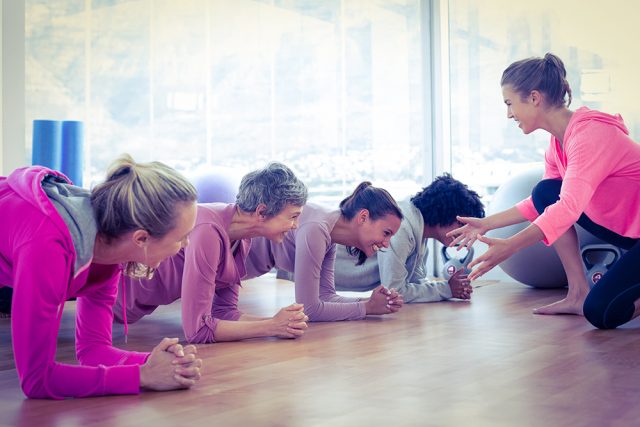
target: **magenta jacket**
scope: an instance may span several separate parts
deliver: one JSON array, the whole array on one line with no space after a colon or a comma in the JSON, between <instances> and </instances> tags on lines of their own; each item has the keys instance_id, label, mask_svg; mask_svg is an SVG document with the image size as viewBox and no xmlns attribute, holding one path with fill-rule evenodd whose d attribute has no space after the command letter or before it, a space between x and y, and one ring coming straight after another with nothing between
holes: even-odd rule
<instances>
[{"instance_id":1,"label":"magenta jacket","mask_svg":"<svg viewBox=\"0 0 640 427\"><path fill-rule=\"evenodd\" d=\"M62 218L42 188L42 182L48 176L56 176L68 181L66 177L56 172L38 166L18 169L8 177L0 177L0 221L2 225L0 243L0 286L13 287L12 319L12 337L15 363L23 391L29 398L56 398L138 393L140 388L140 365L144 363L149 354L119 350L112 346L112 306L115 302L120 272L119 265L100 265L89 262L78 268L74 267L76 254L70 232ZM77 296L76 333L76 353L80 366L59 363L55 360L57 336L65 300Z\"/></svg>"}]
</instances>

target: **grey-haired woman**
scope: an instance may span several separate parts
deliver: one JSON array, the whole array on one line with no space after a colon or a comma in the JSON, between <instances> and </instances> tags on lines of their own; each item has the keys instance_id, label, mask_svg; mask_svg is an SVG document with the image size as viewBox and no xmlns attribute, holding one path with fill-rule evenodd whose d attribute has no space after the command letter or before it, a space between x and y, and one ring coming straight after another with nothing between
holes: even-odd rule
<instances>
[{"instance_id":1,"label":"grey-haired woman","mask_svg":"<svg viewBox=\"0 0 640 427\"><path fill-rule=\"evenodd\" d=\"M287 231L297 226L297 222L307 198L307 188L287 166L274 162L259 170L249 173L242 179L235 204L210 203L198 205L196 225L190 237L191 244L161 264L152 278L128 279L114 309L115 320L131 323L152 312L159 306L169 304L181 297L183 330L187 341L194 343L208 343L269 336L285 338L296 338L302 335L307 327L307 318L301 304L293 304L283 308L271 318L265 318L253 316L240 312L237 306L241 280L245 275L245 258L251 243L251 238L259 236L281 243Z\"/></svg>"}]
</instances>

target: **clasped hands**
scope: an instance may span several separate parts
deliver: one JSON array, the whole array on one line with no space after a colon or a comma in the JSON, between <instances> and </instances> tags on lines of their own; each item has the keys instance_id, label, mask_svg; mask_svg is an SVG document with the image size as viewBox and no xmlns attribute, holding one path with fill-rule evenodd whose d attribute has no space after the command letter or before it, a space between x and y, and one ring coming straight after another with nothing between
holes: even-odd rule
<instances>
[{"instance_id":1,"label":"clasped hands","mask_svg":"<svg viewBox=\"0 0 640 427\"><path fill-rule=\"evenodd\" d=\"M197 349L195 345L190 345L182 346L179 342L179 338L164 338L152 351L145 364L141 365L140 370L140 387L160 391L192 387L201 377L202 360L196 357Z\"/></svg>"}]
</instances>

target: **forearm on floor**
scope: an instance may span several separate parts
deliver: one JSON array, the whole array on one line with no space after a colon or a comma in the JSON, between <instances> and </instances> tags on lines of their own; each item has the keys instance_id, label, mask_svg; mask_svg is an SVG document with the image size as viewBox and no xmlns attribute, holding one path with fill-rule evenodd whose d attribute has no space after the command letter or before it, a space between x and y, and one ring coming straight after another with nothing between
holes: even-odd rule
<instances>
[{"instance_id":1,"label":"forearm on floor","mask_svg":"<svg viewBox=\"0 0 640 427\"><path fill-rule=\"evenodd\" d=\"M236 321L220 320L218 323L214 333L215 342L226 341L233 341L251 338L274 336L271 325L271 318L258 320L242 320Z\"/></svg>"},{"instance_id":2,"label":"forearm on floor","mask_svg":"<svg viewBox=\"0 0 640 427\"><path fill-rule=\"evenodd\" d=\"M432 280L426 278L417 283L407 283L396 288L403 297L405 303L417 302L433 302L440 301L451 298L452 296L450 287L446 281L442 280Z\"/></svg>"}]
</instances>

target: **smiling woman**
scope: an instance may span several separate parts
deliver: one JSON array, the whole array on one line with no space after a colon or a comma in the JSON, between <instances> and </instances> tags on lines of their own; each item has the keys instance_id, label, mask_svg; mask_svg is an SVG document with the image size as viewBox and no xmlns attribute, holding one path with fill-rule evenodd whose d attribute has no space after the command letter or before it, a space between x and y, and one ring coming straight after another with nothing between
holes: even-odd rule
<instances>
[{"instance_id":1,"label":"smiling woman","mask_svg":"<svg viewBox=\"0 0 640 427\"><path fill-rule=\"evenodd\" d=\"M114 163L105 180L90 191L74 186L61 173L39 166L21 168L0 179L0 222L3 226L0 232L0 285L12 287L12 341L16 368L24 394L31 398L48 398L83 397L114 394L138 394L141 389L166 390L191 387L199 380L201 363L193 346L182 347L176 338L164 338L150 354L113 348L111 312L122 273L122 266L143 264L153 268L165 257L175 254L187 241L186 236L194 226L196 192L194 187L176 171L161 163L137 163L127 154ZM56 351L58 331L66 299L77 298L75 342L76 357L81 366L56 362Z\"/></svg>"},{"instance_id":2,"label":"smiling woman","mask_svg":"<svg viewBox=\"0 0 640 427\"><path fill-rule=\"evenodd\" d=\"M396 290L378 286L368 299L350 298L337 295L334 280L334 266L336 254L336 244L348 245L355 261L362 262L382 248L388 248L390 239L399 229L403 215L395 201L386 190L372 186L370 182L362 182L353 193L342 201L338 210L328 210L316 205L307 205L300 218L298 227L291 229L280 244L263 238L253 239L246 261L247 278L257 277L268 272L274 267L294 274L296 301L303 305L311 321L358 320L370 314L387 314L396 312L402 307L403 300Z\"/></svg>"},{"instance_id":3,"label":"smiling woman","mask_svg":"<svg viewBox=\"0 0 640 427\"><path fill-rule=\"evenodd\" d=\"M448 66L450 114L450 124L444 135L450 138L450 161L444 160L455 178L467 183L482 196L485 203L489 204L497 188L525 169L542 166L542 156L548 145L547 135L540 131L525 135L510 121L505 120L500 91L495 89L505 65L529 56L539 56L547 51L553 51L566 63L567 79L573 87L571 106L618 112L622 115L633 139L640 140L640 111L637 107L637 101L640 97L640 87L637 83L637 71L640 66L640 56L629 52L636 52L636 43L629 39L619 39L619 28L635 28L638 8L636 3L619 0L611 2L611 7L603 8L598 0L539 0L535 2L515 2L511 0L490 0L486 3L466 0L450 0L439 4L447 7L449 61L443 65ZM565 19L577 10L581 11L580 19Z\"/></svg>"},{"instance_id":4,"label":"smiling woman","mask_svg":"<svg viewBox=\"0 0 640 427\"><path fill-rule=\"evenodd\" d=\"M538 314L567 314L584 315L594 326L604 329L615 328L640 315L640 276L636 267L640 258L640 222L638 215L637 196L640 192L640 146L630 138L628 130L621 116L583 107L573 111L568 108L572 97L563 60L549 52L544 57L531 57L514 62L504 70L501 81L508 117L514 119L525 134L539 129L550 133L549 146L545 154L545 171L541 181L535 185L530 196L509 208L485 218L459 218L465 225L447 234L457 237L452 243L470 247L476 239L488 245L488 251L470 263L470 279L474 280L509 258L515 253L540 241L555 248L567 276L568 292L564 299L534 310ZM575 224L608 243L628 250L602 277L592 288L586 280ZM529 225L513 236L503 239L483 236L488 231L529 221Z\"/></svg>"},{"instance_id":5,"label":"smiling woman","mask_svg":"<svg viewBox=\"0 0 640 427\"><path fill-rule=\"evenodd\" d=\"M264 168L247 174L241 181L236 203L229 204L215 203L199 205L195 227L189 238L190 244L160 265L152 278L128 278L114 308L114 320L124 323L132 323L153 312L158 306L169 304L181 298L183 331L187 340L192 343L207 343L267 336L275 336L283 338L296 338L304 333L307 317L299 304L293 304L284 308L271 318L264 318L247 315L238 310L237 305L241 278L245 275L244 261L253 237L259 236L281 243L286 232L296 227L298 218L307 199L307 188L285 164L271 163Z\"/></svg>"}]
</instances>

